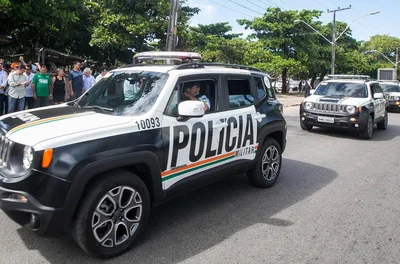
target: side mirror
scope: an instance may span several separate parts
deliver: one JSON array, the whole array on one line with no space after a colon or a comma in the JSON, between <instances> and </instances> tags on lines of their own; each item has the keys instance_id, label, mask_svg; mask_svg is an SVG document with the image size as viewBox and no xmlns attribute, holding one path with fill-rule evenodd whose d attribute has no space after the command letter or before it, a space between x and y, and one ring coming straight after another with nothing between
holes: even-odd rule
<instances>
[{"instance_id":1,"label":"side mirror","mask_svg":"<svg viewBox=\"0 0 400 264\"><path fill-rule=\"evenodd\" d=\"M315 89L310 89L310 95L313 95L315 91Z\"/></svg>"},{"instance_id":2,"label":"side mirror","mask_svg":"<svg viewBox=\"0 0 400 264\"><path fill-rule=\"evenodd\" d=\"M201 101L195 101L189 100L191 101L187 101L181 102L178 106L178 114L180 118L203 117L205 112L204 107L204 103Z\"/></svg>"},{"instance_id":3,"label":"side mirror","mask_svg":"<svg viewBox=\"0 0 400 264\"><path fill-rule=\"evenodd\" d=\"M383 93L374 93L374 99L383 99L384 97Z\"/></svg>"}]
</instances>

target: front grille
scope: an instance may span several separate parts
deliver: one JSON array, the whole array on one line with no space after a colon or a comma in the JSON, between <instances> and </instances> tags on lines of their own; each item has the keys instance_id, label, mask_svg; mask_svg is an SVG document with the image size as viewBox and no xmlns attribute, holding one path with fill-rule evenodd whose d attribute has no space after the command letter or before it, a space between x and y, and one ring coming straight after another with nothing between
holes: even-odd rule
<instances>
[{"instance_id":1,"label":"front grille","mask_svg":"<svg viewBox=\"0 0 400 264\"><path fill-rule=\"evenodd\" d=\"M312 111L324 113L341 114L346 114L345 107L347 106L343 105L336 104L322 103L313 103L311 110Z\"/></svg>"},{"instance_id":2,"label":"front grille","mask_svg":"<svg viewBox=\"0 0 400 264\"><path fill-rule=\"evenodd\" d=\"M3 135L1 135L0 138L0 167L4 167L7 166L13 142L8 139Z\"/></svg>"},{"instance_id":3,"label":"front grille","mask_svg":"<svg viewBox=\"0 0 400 264\"><path fill-rule=\"evenodd\" d=\"M398 96L388 95L386 95L386 99L390 101L395 101L395 97L399 97Z\"/></svg>"}]
</instances>

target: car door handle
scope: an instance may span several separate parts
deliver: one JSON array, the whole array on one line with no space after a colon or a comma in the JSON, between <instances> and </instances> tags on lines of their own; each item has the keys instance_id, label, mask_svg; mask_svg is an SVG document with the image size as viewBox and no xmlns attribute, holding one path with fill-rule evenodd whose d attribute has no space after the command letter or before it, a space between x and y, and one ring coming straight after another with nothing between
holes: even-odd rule
<instances>
[{"instance_id":1,"label":"car door handle","mask_svg":"<svg viewBox=\"0 0 400 264\"><path fill-rule=\"evenodd\" d=\"M214 129L219 128L224 128L228 126L228 123L224 123L226 122L222 123L218 123L213 125L213 127Z\"/></svg>"}]
</instances>

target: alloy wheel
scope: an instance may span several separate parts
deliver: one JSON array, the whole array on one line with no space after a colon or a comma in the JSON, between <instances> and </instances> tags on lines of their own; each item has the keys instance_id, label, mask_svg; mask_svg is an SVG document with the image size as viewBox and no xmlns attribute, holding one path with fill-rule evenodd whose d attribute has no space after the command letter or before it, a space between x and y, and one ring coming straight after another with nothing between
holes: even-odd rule
<instances>
[{"instance_id":1,"label":"alloy wheel","mask_svg":"<svg viewBox=\"0 0 400 264\"><path fill-rule=\"evenodd\" d=\"M266 149L262 158L262 168L261 168L263 176L265 180L270 181L274 180L277 176L279 170L280 162L280 155L278 150L273 144Z\"/></svg>"}]
</instances>

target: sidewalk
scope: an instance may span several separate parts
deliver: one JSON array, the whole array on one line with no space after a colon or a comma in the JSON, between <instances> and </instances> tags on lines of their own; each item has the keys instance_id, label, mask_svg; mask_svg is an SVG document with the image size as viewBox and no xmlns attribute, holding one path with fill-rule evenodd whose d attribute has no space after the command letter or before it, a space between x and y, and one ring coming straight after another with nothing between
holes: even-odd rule
<instances>
[{"instance_id":1,"label":"sidewalk","mask_svg":"<svg viewBox=\"0 0 400 264\"><path fill-rule=\"evenodd\" d=\"M304 94L302 93L292 93L288 94L277 94L277 98L284 107L297 106L301 104L301 103L304 99Z\"/></svg>"}]
</instances>

